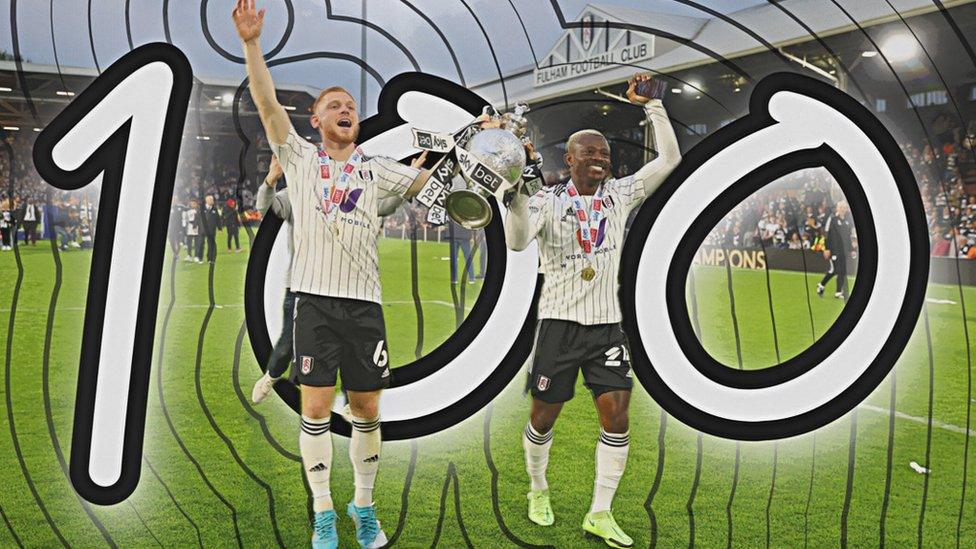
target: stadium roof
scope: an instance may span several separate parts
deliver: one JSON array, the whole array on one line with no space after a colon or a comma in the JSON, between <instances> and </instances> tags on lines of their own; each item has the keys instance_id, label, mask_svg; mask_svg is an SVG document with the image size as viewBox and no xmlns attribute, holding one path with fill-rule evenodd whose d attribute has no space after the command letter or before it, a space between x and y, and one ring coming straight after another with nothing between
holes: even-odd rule
<instances>
[{"instance_id":1,"label":"stadium roof","mask_svg":"<svg viewBox=\"0 0 976 549\"><path fill-rule=\"evenodd\" d=\"M76 94L81 92L98 74L96 69L27 63L22 62L21 66L40 124L35 119L26 100L22 95L15 61L0 61L0 125L27 131L45 124L66 106ZM211 135L230 134L234 132L231 117L226 115L232 113L232 97L240 83L232 79L198 76L191 102L191 109L195 104L196 92L199 91L202 107L201 112L209 116L207 122L207 133ZM319 91L305 85L283 84L277 86L279 101L297 115L304 115ZM243 100L241 114L249 116L257 114L251 103Z\"/></svg>"},{"instance_id":2,"label":"stadium roof","mask_svg":"<svg viewBox=\"0 0 976 549\"><path fill-rule=\"evenodd\" d=\"M805 53L815 57L818 49L806 30L766 0L711 0L703 3L715 10L713 14L670 0L645 0L638 9L608 2L590 3L577 13L561 13L568 21L581 21L588 13L605 20L651 26L685 38L724 58L739 62L745 57L766 50L766 46L748 33L718 16L719 14L752 31L773 47L803 57ZM497 78L468 87L500 106L505 96L511 101L539 101L625 81L635 70L629 66L616 67L564 80L556 84L534 86L533 64L506 70L504 94ZM97 73L94 69L27 63L22 65L41 124L45 123L69 102L72 94L80 92ZM730 71L704 52L665 38L632 32L633 41L654 41L653 55L639 63L654 70L670 73L709 64L708 70L695 68L705 79L721 77ZM838 8L825 9L823 0L783 0L777 4L795 15L821 37L845 34L845 52L854 56L864 41L853 22ZM207 119L207 132L214 135L234 133L230 102L223 98L235 91L240 82L234 79L198 76L201 82L202 112L212 115L213 120ZM13 61L0 61L0 125L26 128L38 127L22 95ZM887 2L844 2L844 8L860 26L871 26L898 20ZM303 116L318 90L305 85L281 85L279 91L281 103L294 107L293 116ZM545 44L535 39L534 52L541 67L559 45L570 43L570 35L578 35L581 29L569 29L561 32L546 32ZM934 12L931 17L939 17L936 5L930 0L889 0L902 16L908 17ZM976 9L952 9L963 30L976 27ZM947 0L942 3L949 8L968 4L973 0ZM543 24L551 31L552 22L528 21L529 26ZM242 114L253 115L253 108L245 101ZM512 37L521 39L521 28L511 29ZM750 67L755 77L763 74L761 67ZM964 63L963 55L953 61ZM788 67L800 71L800 64ZM782 64L773 70L788 68Z\"/></svg>"},{"instance_id":3,"label":"stadium roof","mask_svg":"<svg viewBox=\"0 0 976 549\"><path fill-rule=\"evenodd\" d=\"M642 9L599 3L588 4L572 21L581 21L590 14L596 18L595 33L603 30L599 23L603 20L622 23L642 25L670 32L730 60L769 50L766 46L740 28L717 16L701 16L702 11L693 12L674 9L674 3L661 0L649 0ZM472 86L473 90L497 104L502 102L506 93L509 100L537 101L627 80L635 70L632 66L620 66L573 79L561 85L534 86L534 65L526 65L505 75L504 95L498 77ZM785 0L778 3L802 21L821 38L887 22L899 20L887 2L846 2L843 9L825 9L823 0ZM727 7L742 6L739 10L717 10L743 28L750 30L777 49L814 40L809 33L772 3L749 1L724 3ZM707 52L656 36L654 57L640 63L653 71L670 72L716 62ZM891 0L891 4L905 18L936 11L939 7L929 0ZM575 28L565 30L555 45L541 44L544 48L557 48L571 34L578 34L582 30ZM952 0L941 3L948 8L968 4L973 0ZM547 58L539 54L538 65L545 66ZM577 57L569 61L580 60L586 57ZM549 50L539 49L540 54Z\"/></svg>"}]
</instances>

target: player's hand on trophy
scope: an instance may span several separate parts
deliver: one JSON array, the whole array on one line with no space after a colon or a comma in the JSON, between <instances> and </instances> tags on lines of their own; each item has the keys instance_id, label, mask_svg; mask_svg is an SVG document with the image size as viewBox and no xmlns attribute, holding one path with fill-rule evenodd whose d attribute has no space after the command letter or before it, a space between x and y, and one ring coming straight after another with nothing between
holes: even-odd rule
<instances>
[{"instance_id":1,"label":"player's hand on trophy","mask_svg":"<svg viewBox=\"0 0 976 549\"><path fill-rule=\"evenodd\" d=\"M283 170L276 155L272 155L272 158L268 173L265 179L264 183L273 188L274 188L277 182L283 174Z\"/></svg>"},{"instance_id":2,"label":"player's hand on trophy","mask_svg":"<svg viewBox=\"0 0 976 549\"><path fill-rule=\"evenodd\" d=\"M526 155L527 160L531 162L536 160L538 155L534 146L531 140L523 138L523 144L525 149Z\"/></svg>"},{"instance_id":3,"label":"player's hand on trophy","mask_svg":"<svg viewBox=\"0 0 976 549\"><path fill-rule=\"evenodd\" d=\"M476 120L479 124L480 129L496 129L501 127L502 123L501 119L498 117L494 117L486 113L479 116Z\"/></svg>"},{"instance_id":4,"label":"player's hand on trophy","mask_svg":"<svg viewBox=\"0 0 976 549\"><path fill-rule=\"evenodd\" d=\"M427 157L428 152L427 150L423 150L420 155L411 161L410 166L416 169L422 169Z\"/></svg>"},{"instance_id":5,"label":"player's hand on trophy","mask_svg":"<svg viewBox=\"0 0 976 549\"><path fill-rule=\"evenodd\" d=\"M254 0L238 0L235 8L232 13L232 17L238 35L243 43L248 43L258 39L261 33L265 11L264 7L257 11Z\"/></svg>"}]
</instances>

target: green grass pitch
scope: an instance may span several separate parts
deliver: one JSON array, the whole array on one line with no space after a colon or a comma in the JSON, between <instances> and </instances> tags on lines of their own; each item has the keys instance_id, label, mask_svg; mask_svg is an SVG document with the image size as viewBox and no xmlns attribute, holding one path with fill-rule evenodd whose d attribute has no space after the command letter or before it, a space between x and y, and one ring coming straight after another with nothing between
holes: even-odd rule
<instances>
[{"instance_id":1,"label":"green grass pitch","mask_svg":"<svg viewBox=\"0 0 976 549\"><path fill-rule=\"evenodd\" d=\"M25 545L91 547L113 543L125 547L235 546L237 533L246 546L307 546L309 536L306 493L297 461L298 422L293 412L275 397L250 412L243 402L259 372L243 330L242 295L247 254L219 254L214 283L215 307L204 329L208 306L208 266L179 263L171 280L168 260L163 279L141 484L129 500L113 507L85 506L74 494L59 462L55 446L68 459L80 337L90 253L62 252L60 286L56 287L55 257L48 242L19 251L24 271L14 321L9 323L18 271L14 252L0 254L0 298L5 356L0 417L0 506L11 528L0 525L0 547L15 544L11 529ZM678 547L693 544L706 547L734 546L821 547L840 545L845 532L849 546L878 547L884 507L885 543L893 548L921 544L928 547L956 546L962 489L967 486L958 541L961 547L976 546L976 508L973 457L964 479L968 391L967 355L958 287L931 285L929 298L951 301L927 304L933 368L931 450L926 461L930 384L929 348L923 316L895 371L855 413L809 435L773 443L741 443L701 436L669 417L662 436L660 408L638 387L631 408L631 456L613 507L616 519L640 546ZM401 547L515 546L501 530L499 516L511 536L526 543L562 547L600 547L598 542L584 538L579 526L590 500L598 425L591 401L582 385L557 424L549 471L556 523L548 529L531 525L525 516L526 481L520 440L528 408L520 374L493 404L453 429L420 440L386 443L376 493L379 518ZM805 286L811 291L815 334L822 334L842 308L842 302L812 295L819 275L769 271L781 360L797 354L812 341ZM409 279L409 243L382 239L381 252L386 318L394 366L413 358L418 335ZM776 364L764 271L735 270L732 275L745 368ZM703 343L714 356L734 368L737 364L724 268L698 267L694 278ZM424 304L424 349L438 345L454 326L445 244L419 243L420 294ZM332 490L338 506L352 498L352 482L346 440L336 437ZM895 414L888 499L889 401L895 380ZM356 546L350 520L340 517L339 532L344 546ZM172 283L177 296L163 340L160 333ZM927 478L908 468L913 460L933 469ZM976 291L968 287L963 294L970 313L976 306ZM469 307L478 285L468 286Z\"/></svg>"}]
</instances>

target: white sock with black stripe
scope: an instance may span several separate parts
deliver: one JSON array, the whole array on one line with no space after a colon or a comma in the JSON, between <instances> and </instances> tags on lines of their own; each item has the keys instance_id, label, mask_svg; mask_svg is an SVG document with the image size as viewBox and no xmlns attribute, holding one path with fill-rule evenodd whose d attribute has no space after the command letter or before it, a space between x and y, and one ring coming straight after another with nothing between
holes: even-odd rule
<instances>
[{"instance_id":1,"label":"white sock with black stripe","mask_svg":"<svg viewBox=\"0 0 976 549\"><path fill-rule=\"evenodd\" d=\"M531 480L531 491L548 490L548 484L545 476L549 458L549 452L552 445L553 430L543 434L536 431L529 422L526 426L523 433L523 447L525 455L526 470Z\"/></svg>"},{"instance_id":2,"label":"white sock with black stripe","mask_svg":"<svg viewBox=\"0 0 976 549\"><path fill-rule=\"evenodd\" d=\"M355 483L355 491L354 502L357 507L364 507L372 505L373 501L372 496L380 455L381 441L380 418L365 419L352 416L351 420L353 428L349 449L349 456L353 466Z\"/></svg>"},{"instance_id":3,"label":"white sock with black stripe","mask_svg":"<svg viewBox=\"0 0 976 549\"><path fill-rule=\"evenodd\" d=\"M608 433L601 429L601 433L596 450L596 475L590 513L610 510L613 498L626 466L629 447L629 431L622 433Z\"/></svg>"},{"instance_id":4,"label":"white sock with black stripe","mask_svg":"<svg viewBox=\"0 0 976 549\"><path fill-rule=\"evenodd\" d=\"M315 419L302 415L301 422L301 430L299 440L303 466L313 497L313 506L316 513L327 510L334 509L330 491L330 470L332 462L332 444L329 418Z\"/></svg>"}]
</instances>

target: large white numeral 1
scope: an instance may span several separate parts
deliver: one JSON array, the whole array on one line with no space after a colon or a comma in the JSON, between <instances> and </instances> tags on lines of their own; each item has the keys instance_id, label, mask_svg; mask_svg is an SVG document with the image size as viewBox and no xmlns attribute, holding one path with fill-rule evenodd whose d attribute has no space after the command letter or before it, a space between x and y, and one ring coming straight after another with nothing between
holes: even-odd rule
<instances>
[{"instance_id":1,"label":"large white numeral 1","mask_svg":"<svg viewBox=\"0 0 976 549\"><path fill-rule=\"evenodd\" d=\"M81 351L70 464L71 481L82 496L95 503L110 504L124 500L135 488L139 478L155 322L169 210L192 77L189 63L180 51L166 44L152 44L136 49L111 66L39 135L33 158L39 172L50 184L63 189L78 189L101 177L97 238L93 252Z\"/></svg>"}]
</instances>

